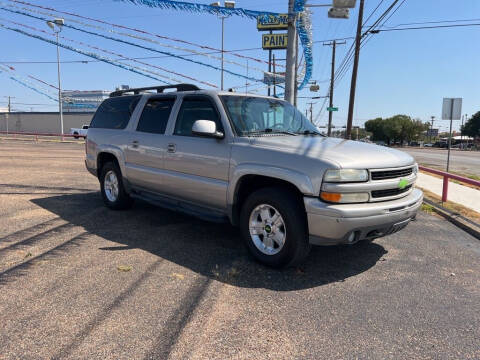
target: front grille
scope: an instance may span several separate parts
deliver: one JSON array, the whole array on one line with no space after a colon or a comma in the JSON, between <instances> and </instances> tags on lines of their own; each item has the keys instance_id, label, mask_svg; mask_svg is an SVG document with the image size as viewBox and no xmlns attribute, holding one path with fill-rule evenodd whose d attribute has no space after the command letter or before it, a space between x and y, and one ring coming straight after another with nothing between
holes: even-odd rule
<instances>
[{"instance_id":1,"label":"front grille","mask_svg":"<svg viewBox=\"0 0 480 360\"><path fill-rule=\"evenodd\" d=\"M408 176L412 174L413 172L413 168L407 168L403 169L397 170L373 171L371 172L371 176L372 180L378 180L391 179Z\"/></svg>"},{"instance_id":2,"label":"front grille","mask_svg":"<svg viewBox=\"0 0 480 360\"><path fill-rule=\"evenodd\" d=\"M372 198L378 198L389 197L399 195L408 191L411 189L412 185L408 185L408 186L402 189L393 189L379 190L375 190L371 192Z\"/></svg>"}]
</instances>

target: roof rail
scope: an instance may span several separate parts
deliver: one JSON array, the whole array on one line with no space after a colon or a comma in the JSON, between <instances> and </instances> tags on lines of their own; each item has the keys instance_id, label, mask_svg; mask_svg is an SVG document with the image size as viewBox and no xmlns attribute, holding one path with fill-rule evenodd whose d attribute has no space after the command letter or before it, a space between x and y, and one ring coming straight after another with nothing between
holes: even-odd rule
<instances>
[{"instance_id":1,"label":"roof rail","mask_svg":"<svg viewBox=\"0 0 480 360\"><path fill-rule=\"evenodd\" d=\"M175 84L177 85L155 86L151 87L135 88L124 89L115 91L110 93L110 97L115 97L125 95L132 94L136 95L150 90L156 90L157 93L163 93L165 89L175 89L179 92L186 91L191 91L200 90L200 88L195 85L191 84Z\"/></svg>"}]
</instances>

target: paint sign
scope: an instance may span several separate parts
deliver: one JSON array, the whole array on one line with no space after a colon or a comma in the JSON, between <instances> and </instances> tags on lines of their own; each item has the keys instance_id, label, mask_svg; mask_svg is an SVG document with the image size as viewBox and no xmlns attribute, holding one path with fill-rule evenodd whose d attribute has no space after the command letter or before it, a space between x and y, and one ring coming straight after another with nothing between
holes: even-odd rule
<instances>
[{"instance_id":1,"label":"paint sign","mask_svg":"<svg viewBox=\"0 0 480 360\"><path fill-rule=\"evenodd\" d=\"M263 34L262 37L262 48L267 50L274 49L285 49L287 48L288 40L288 34L286 33L279 33L277 34Z\"/></svg>"},{"instance_id":2,"label":"paint sign","mask_svg":"<svg viewBox=\"0 0 480 360\"><path fill-rule=\"evenodd\" d=\"M269 16L261 16L257 17L257 28L259 31L276 30L286 30L288 27L288 14L279 14L279 16L267 15Z\"/></svg>"}]
</instances>

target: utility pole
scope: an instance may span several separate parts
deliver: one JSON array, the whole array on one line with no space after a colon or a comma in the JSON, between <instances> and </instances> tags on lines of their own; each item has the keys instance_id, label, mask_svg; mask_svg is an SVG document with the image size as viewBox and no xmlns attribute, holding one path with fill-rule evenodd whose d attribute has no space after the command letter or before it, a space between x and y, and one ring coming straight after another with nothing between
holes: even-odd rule
<instances>
[{"instance_id":1,"label":"utility pole","mask_svg":"<svg viewBox=\"0 0 480 360\"><path fill-rule=\"evenodd\" d=\"M299 65L298 60L299 62L298 53L298 38L296 35L295 40L295 51L296 57L295 66L295 70L294 93L294 106L297 107L298 87L298 71Z\"/></svg>"},{"instance_id":2,"label":"utility pole","mask_svg":"<svg viewBox=\"0 0 480 360\"><path fill-rule=\"evenodd\" d=\"M289 0L288 7L288 37L286 66L285 87L285 95L284 99L288 102L293 105L295 102L295 70L297 62L296 45L297 32L296 25L296 15L294 11L294 4L295 0Z\"/></svg>"},{"instance_id":3,"label":"utility pole","mask_svg":"<svg viewBox=\"0 0 480 360\"><path fill-rule=\"evenodd\" d=\"M330 88L329 99L330 97L329 107L331 108L335 105L333 104L334 84L335 64L336 52L336 45L344 44L347 42L337 42L335 39L334 41L329 43L323 44L325 46L332 46L332 54L331 71ZM331 131L333 116L333 112L329 110L329 116L328 125L327 136L331 136Z\"/></svg>"},{"instance_id":4,"label":"utility pole","mask_svg":"<svg viewBox=\"0 0 480 360\"><path fill-rule=\"evenodd\" d=\"M221 45L221 89L223 92L224 88L224 28L225 16L222 16L221 19L222 26Z\"/></svg>"},{"instance_id":5,"label":"utility pole","mask_svg":"<svg viewBox=\"0 0 480 360\"><path fill-rule=\"evenodd\" d=\"M311 102L306 104L309 105L310 105L310 121L313 125L313 105L316 103Z\"/></svg>"},{"instance_id":6,"label":"utility pole","mask_svg":"<svg viewBox=\"0 0 480 360\"><path fill-rule=\"evenodd\" d=\"M8 96L8 113L12 112L11 111L11 96Z\"/></svg>"},{"instance_id":7,"label":"utility pole","mask_svg":"<svg viewBox=\"0 0 480 360\"><path fill-rule=\"evenodd\" d=\"M273 94L275 98L277 96L276 91L276 61L275 54L273 54L273 75L274 73L273 80Z\"/></svg>"},{"instance_id":8,"label":"utility pole","mask_svg":"<svg viewBox=\"0 0 480 360\"><path fill-rule=\"evenodd\" d=\"M361 41L362 33L361 35L363 19L364 5L365 0L360 0L359 13L358 18L356 39L355 42L355 46L354 61L352 75L350 93L350 97L348 115L346 134L345 138L350 140L353 121L354 105L355 99L356 85L358 70Z\"/></svg>"},{"instance_id":9,"label":"utility pole","mask_svg":"<svg viewBox=\"0 0 480 360\"><path fill-rule=\"evenodd\" d=\"M270 48L268 51L269 55L268 72L271 76L272 70L272 51ZM271 84L269 80L268 89L268 96L271 96ZM274 31L270 30L270 35L274 33L272 32Z\"/></svg>"}]
</instances>

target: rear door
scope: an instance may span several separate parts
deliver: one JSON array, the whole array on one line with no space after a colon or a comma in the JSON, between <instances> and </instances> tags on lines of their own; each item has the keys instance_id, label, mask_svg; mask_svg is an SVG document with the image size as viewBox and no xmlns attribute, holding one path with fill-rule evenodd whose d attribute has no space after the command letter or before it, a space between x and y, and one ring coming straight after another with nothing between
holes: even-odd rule
<instances>
[{"instance_id":1,"label":"rear door","mask_svg":"<svg viewBox=\"0 0 480 360\"><path fill-rule=\"evenodd\" d=\"M165 130L175 102L175 96L162 96L160 97L152 97L148 99L139 117L138 121L131 130L129 142L125 151L126 157L126 164L129 181L135 186L143 188L147 190L158 192L162 191L164 160L166 145Z\"/></svg>"},{"instance_id":2,"label":"rear door","mask_svg":"<svg viewBox=\"0 0 480 360\"><path fill-rule=\"evenodd\" d=\"M222 120L222 116L215 102L209 95L188 95L183 97L176 119L172 134L166 137L165 169L164 190L167 194L205 206L222 210L226 209L226 196L227 192L230 151L229 137L224 126L226 119ZM192 125L197 120L208 120L215 121L217 125L217 130L223 132L226 136L222 139L200 137L192 134Z\"/></svg>"}]
</instances>

